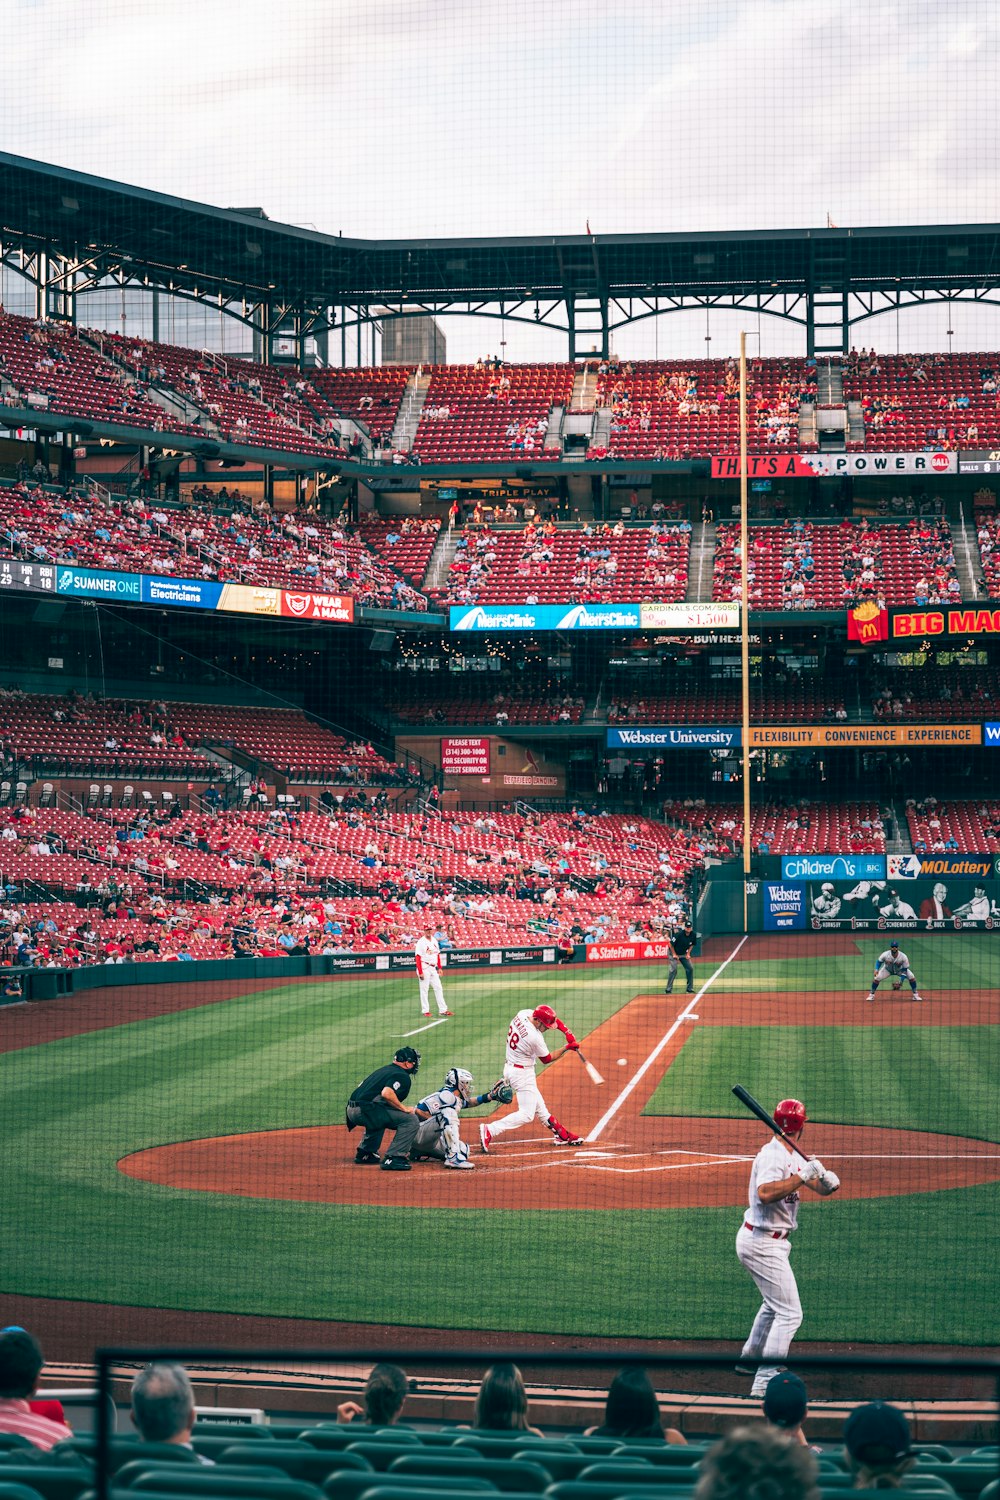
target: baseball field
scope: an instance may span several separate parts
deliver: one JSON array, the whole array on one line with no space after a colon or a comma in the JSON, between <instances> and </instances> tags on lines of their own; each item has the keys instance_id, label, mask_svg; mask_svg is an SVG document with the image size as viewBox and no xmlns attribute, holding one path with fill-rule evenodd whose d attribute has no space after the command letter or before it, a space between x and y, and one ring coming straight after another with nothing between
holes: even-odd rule
<instances>
[{"instance_id":1,"label":"baseball field","mask_svg":"<svg viewBox=\"0 0 1000 1500\"><path fill-rule=\"evenodd\" d=\"M880 937L819 936L716 940L696 966L695 994L663 994L664 973L653 965L445 975L452 1020L421 1019L413 978L163 986L92 992L67 1000L0 1011L0 1125L3 1141L3 1245L0 1293L20 1322L57 1299L64 1356L72 1357L74 1327L100 1328L108 1342L134 1330L138 1308L148 1338L177 1332L172 1314L188 1314L183 1334L212 1337L278 1319L282 1340L309 1343L332 1323L584 1338L741 1340L759 1301L734 1252L751 1160L765 1132L729 1092L739 1082L769 1107L788 1094L805 1100L810 1117L803 1143L842 1177L839 1195L804 1202L792 1255L805 1310L803 1342L978 1346L1000 1344L996 1227L1000 1219L1000 954L994 934L907 937L924 1003L884 985L874 1006L865 998ZM477 1171L456 1173L424 1161L405 1174L356 1167L342 1115L350 1089L406 1042L423 1053L413 1098L440 1086L448 1066L467 1066L483 1091L502 1073L507 1025L516 1010L545 1002L566 1020L607 1082L598 1088L571 1054L540 1074L546 1103L585 1143L558 1148L544 1127L522 1127L482 1157L476 1124L492 1105L463 1117Z\"/></svg>"}]
</instances>

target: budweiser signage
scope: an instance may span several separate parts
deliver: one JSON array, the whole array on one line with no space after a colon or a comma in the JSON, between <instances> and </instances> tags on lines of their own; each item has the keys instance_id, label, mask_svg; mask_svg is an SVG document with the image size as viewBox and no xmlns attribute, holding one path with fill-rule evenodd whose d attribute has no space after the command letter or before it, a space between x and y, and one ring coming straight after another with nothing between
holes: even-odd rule
<instances>
[{"instance_id":1,"label":"budweiser signage","mask_svg":"<svg viewBox=\"0 0 1000 1500\"><path fill-rule=\"evenodd\" d=\"M669 958L672 951L670 943L665 940L651 940L647 941L600 942L587 945L586 960L590 962L622 962Z\"/></svg>"},{"instance_id":2,"label":"budweiser signage","mask_svg":"<svg viewBox=\"0 0 1000 1500\"><path fill-rule=\"evenodd\" d=\"M324 593L283 591L281 598L281 616L335 623L354 623L354 600L352 596L337 595Z\"/></svg>"}]
</instances>

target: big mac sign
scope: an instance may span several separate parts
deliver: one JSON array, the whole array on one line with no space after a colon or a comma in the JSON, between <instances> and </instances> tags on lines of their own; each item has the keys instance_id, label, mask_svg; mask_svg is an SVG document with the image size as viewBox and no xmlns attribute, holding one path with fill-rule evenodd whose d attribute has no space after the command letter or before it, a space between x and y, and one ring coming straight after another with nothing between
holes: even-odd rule
<instances>
[{"instance_id":1,"label":"big mac sign","mask_svg":"<svg viewBox=\"0 0 1000 1500\"><path fill-rule=\"evenodd\" d=\"M895 643L919 644L923 640L952 641L980 637L1000 637L1000 608L963 604L916 608L897 608L881 609L871 600L847 611L847 631L849 639L863 645Z\"/></svg>"}]
</instances>

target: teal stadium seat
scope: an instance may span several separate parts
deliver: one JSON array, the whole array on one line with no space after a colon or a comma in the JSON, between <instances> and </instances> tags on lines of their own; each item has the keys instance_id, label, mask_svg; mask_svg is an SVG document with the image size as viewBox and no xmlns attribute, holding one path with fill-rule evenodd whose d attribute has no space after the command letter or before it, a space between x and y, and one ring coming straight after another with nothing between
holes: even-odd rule
<instances>
[{"instance_id":1,"label":"teal stadium seat","mask_svg":"<svg viewBox=\"0 0 1000 1500\"><path fill-rule=\"evenodd\" d=\"M232 1443L247 1441L272 1441L276 1431L266 1424L236 1424L199 1419L194 1429L194 1436L226 1437ZM298 1427L293 1427L287 1434L289 1440L298 1434ZM278 1429L282 1434L282 1439L286 1440L286 1429Z\"/></svg>"},{"instance_id":2,"label":"teal stadium seat","mask_svg":"<svg viewBox=\"0 0 1000 1500\"><path fill-rule=\"evenodd\" d=\"M291 1477L319 1485L337 1468L354 1468L372 1471L372 1466L366 1458L359 1454L347 1451L342 1453L314 1448L307 1444L293 1441L288 1443L260 1443L234 1444L225 1449L218 1459L219 1464L229 1467L249 1465L256 1467L264 1465L281 1470Z\"/></svg>"},{"instance_id":3,"label":"teal stadium seat","mask_svg":"<svg viewBox=\"0 0 1000 1500\"><path fill-rule=\"evenodd\" d=\"M593 1456L574 1450L568 1445L564 1448L554 1448L537 1442L531 1449L518 1449L513 1456L512 1462L533 1462L542 1466L551 1476L554 1482L575 1479L582 1469L593 1463Z\"/></svg>"},{"instance_id":4,"label":"teal stadium seat","mask_svg":"<svg viewBox=\"0 0 1000 1500\"><path fill-rule=\"evenodd\" d=\"M991 1481L983 1490L980 1495L979 1500L1000 1500L1000 1477Z\"/></svg>"},{"instance_id":5,"label":"teal stadium seat","mask_svg":"<svg viewBox=\"0 0 1000 1500\"><path fill-rule=\"evenodd\" d=\"M500 1491L530 1491L540 1494L552 1483L552 1475L539 1464L523 1460L503 1460L467 1457L461 1454L451 1455L440 1451L433 1453L405 1455L397 1458L389 1468L389 1474L405 1477L462 1475L490 1480Z\"/></svg>"},{"instance_id":6,"label":"teal stadium seat","mask_svg":"<svg viewBox=\"0 0 1000 1500\"><path fill-rule=\"evenodd\" d=\"M0 1500L44 1500L38 1491L25 1484L13 1483L8 1484L0 1481Z\"/></svg>"},{"instance_id":7,"label":"teal stadium seat","mask_svg":"<svg viewBox=\"0 0 1000 1500\"><path fill-rule=\"evenodd\" d=\"M8 1460L0 1463L0 1478L3 1482L28 1485L36 1490L47 1500L75 1500L83 1491L93 1488L93 1471L82 1464L78 1467L72 1464L48 1461L44 1462L18 1463Z\"/></svg>"},{"instance_id":8,"label":"teal stadium seat","mask_svg":"<svg viewBox=\"0 0 1000 1500\"><path fill-rule=\"evenodd\" d=\"M412 1477L406 1480L407 1490L418 1500L435 1495L444 1497L461 1492L474 1493L483 1492L487 1497L498 1494L496 1487L487 1480L459 1476L447 1477L436 1475L421 1479ZM386 1482L388 1477L383 1474L367 1476L357 1471L339 1471L323 1483L323 1492L328 1500L363 1500L367 1491ZM388 1481L393 1484L397 1482L393 1479Z\"/></svg>"},{"instance_id":9,"label":"teal stadium seat","mask_svg":"<svg viewBox=\"0 0 1000 1500\"><path fill-rule=\"evenodd\" d=\"M140 1458L158 1462L192 1464L197 1462L196 1454L190 1449L175 1444L159 1443L147 1443L137 1437L115 1438L112 1443L110 1465L113 1475L125 1464L135 1459ZM50 1451L50 1457L62 1461L71 1454L90 1463L96 1461L97 1441L95 1437L80 1436L58 1444Z\"/></svg>"},{"instance_id":10,"label":"teal stadium seat","mask_svg":"<svg viewBox=\"0 0 1000 1500\"><path fill-rule=\"evenodd\" d=\"M540 1438L527 1432L500 1433L468 1431L457 1434L453 1446L454 1451L466 1453L471 1449L488 1458L509 1459L517 1452L544 1448L548 1452L580 1453L581 1449L572 1442L553 1439Z\"/></svg>"},{"instance_id":11,"label":"teal stadium seat","mask_svg":"<svg viewBox=\"0 0 1000 1500\"><path fill-rule=\"evenodd\" d=\"M313 1485L272 1471L273 1477L257 1477L235 1466L229 1469L216 1466L212 1468L202 1467L172 1476L162 1470L157 1473L140 1476L126 1493L134 1495L155 1492L157 1496L169 1495L174 1500L182 1494L190 1500L220 1500L238 1496L240 1500L322 1500L322 1491Z\"/></svg>"},{"instance_id":12,"label":"teal stadium seat","mask_svg":"<svg viewBox=\"0 0 1000 1500\"><path fill-rule=\"evenodd\" d=\"M187 1467L179 1468L172 1464L160 1464L155 1460L133 1459L119 1469L114 1477L115 1486L124 1489L136 1489L140 1487L147 1489L152 1488L177 1494L184 1493L186 1488ZM256 1477L270 1480L274 1479L276 1470L262 1465L250 1472ZM248 1473L246 1469L241 1469L241 1474Z\"/></svg>"},{"instance_id":13,"label":"teal stadium seat","mask_svg":"<svg viewBox=\"0 0 1000 1500\"><path fill-rule=\"evenodd\" d=\"M361 1454L377 1472L385 1472L398 1457L420 1452L419 1444L415 1442L397 1444L384 1440L374 1440L367 1439L350 1444L345 1452Z\"/></svg>"},{"instance_id":14,"label":"teal stadium seat","mask_svg":"<svg viewBox=\"0 0 1000 1500\"><path fill-rule=\"evenodd\" d=\"M616 1478L599 1481L563 1481L552 1485L546 1493L548 1500L620 1500L620 1497L641 1495L646 1486L634 1483L634 1471L620 1470ZM660 1471L656 1481L661 1493L668 1491L671 1497L685 1495L692 1490L696 1481L695 1475L681 1471Z\"/></svg>"},{"instance_id":15,"label":"teal stadium seat","mask_svg":"<svg viewBox=\"0 0 1000 1500\"><path fill-rule=\"evenodd\" d=\"M19 1449L36 1453L40 1450L28 1439L16 1433L0 1433L0 1456L7 1450L14 1450Z\"/></svg>"},{"instance_id":16,"label":"teal stadium seat","mask_svg":"<svg viewBox=\"0 0 1000 1500\"><path fill-rule=\"evenodd\" d=\"M997 1459L979 1459L971 1454L948 1463L919 1457L914 1474L939 1477L950 1485L958 1494L978 1497L984 1486L997 1476Z\"/></svg>"},{"instance_id":17,"label":"teal stadium seat","mask_svg":"<svg viewBox=\"0 0 1000 1500\"><path fill-rule=\"evenodd\" d=\"M662 1444L652 1445L647 1444L640 1446L631 1442L628 1447L623 1447L617 1450L612 1457L614 1462L639 1457L653 1465L669 1468L689 1468L697 1465L708 1450L710 1444L694 1443L683 1445Z\"/></svg>"},{"instance_id":18,"label":"teal stadium seat","mask_svg":"<svg viewBox=\"0 0 1000 1500\"><path fill-rule=\"evenodd\" d=\"M611 1458L591 1465L582 1471L578 1477L579 1483L627 1483L630 1489L641 1489L648 1485L661 1486L690 1483L693 1467L689 1465L667 1467L648 1463L643 1460L619 1459Z\"/></svg>"}]
</instances>

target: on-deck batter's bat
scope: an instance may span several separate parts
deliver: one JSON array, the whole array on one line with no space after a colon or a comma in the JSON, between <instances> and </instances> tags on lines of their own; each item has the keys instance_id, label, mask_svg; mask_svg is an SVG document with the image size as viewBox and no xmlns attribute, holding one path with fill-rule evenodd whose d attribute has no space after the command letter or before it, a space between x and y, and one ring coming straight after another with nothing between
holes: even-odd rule
<instances>
[{"instance_id":1,"label":"on-deck batter's bat","mask_svg":"<svg viewBox=\"0 0 1000 1500\"><path fill-rule=\"evenodd\" d=\"M732 1086L732 1093L769 1128L802 1156L806 1159L799 1146L777 1123L773 1118L748 1091L740 1085Z\"/></svg>"},{"instance_id":2,"label":"on-deck batter's bat","mask_svg":"<svg viewBox=\"0 0 1000 1500\"><path fill-rule=\"evenodd\" d=\"M602 1085L606 1082L594 1065L588 1060L579 1049L575 1049L577 1054L584 1065L592 1081L596 1085Z\"/></svg>"}]
</instances>

